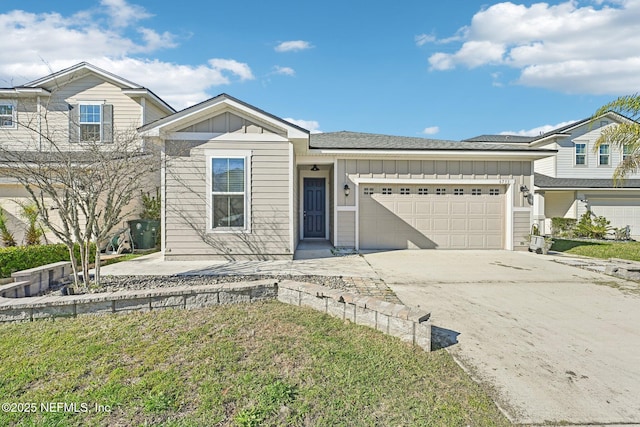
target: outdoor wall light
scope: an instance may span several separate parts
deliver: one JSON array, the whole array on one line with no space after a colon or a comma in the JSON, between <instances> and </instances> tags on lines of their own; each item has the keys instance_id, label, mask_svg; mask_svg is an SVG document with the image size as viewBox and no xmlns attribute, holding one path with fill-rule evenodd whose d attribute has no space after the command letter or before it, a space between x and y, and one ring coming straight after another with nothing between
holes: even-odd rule
<instances>
[{"instance_id":1,"label":"outdoor wall light","mask_svg":"<svg viewBox=\"0 0 640 427\"><path fill-rule=\"evenodd\" d=\"M317 167L318 166L314 164L310 170L313 171L317 171L320 169Z\"/></svg>"},{"instance_id":2,"label":"outdoor wall light","mask_svg":"<svg viewBox=\"0 0 640 427\"><path fill-rule=\"evenodd\" d=\"M346 197L348 197L350 193L350 188L348 184L345 184L343 188L345 196Z\"/></svg>"}]
</instances>

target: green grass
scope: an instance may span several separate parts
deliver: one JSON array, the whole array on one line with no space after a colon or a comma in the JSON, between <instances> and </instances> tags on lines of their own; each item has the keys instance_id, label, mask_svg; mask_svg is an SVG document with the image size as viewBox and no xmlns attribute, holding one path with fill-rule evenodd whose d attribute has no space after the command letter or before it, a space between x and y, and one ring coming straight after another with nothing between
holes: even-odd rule
<instances>
[{"instance_id":1,"label":"green grass","mask_svg":"<svg viewBox=\"0 0 640 427\"><path fill-rule=\"evenodd\" d=\"M88 412L48 412L22 413L0 412L0 425L48 426L123 425L207 426L218 425L259 426L265 425L364 426L370 425L481 426L509 424L483 390L466 375L445 351L425 352L368 328L341 321L308 309L293 307L273 301L248 305L238 305L188 311L174 310L24 323L0 325L0 401L39 404L53 402L87 404ZM111 410L95 412L95 404Z\"/></svg>"},{"instance_id":2,"label":"green grass","mask_svg":"<svg viewBox=\"0 0 640 427\"><path fill-rule=\"evenodd\" d=\"M564 252L576 255L605 259L613 258L628 259L626 260L640 261L640 242L628 242L608 241L604 242L572 240L554 239L554 243L551 248L552 251Z\"/></svg>"}]
</instances>

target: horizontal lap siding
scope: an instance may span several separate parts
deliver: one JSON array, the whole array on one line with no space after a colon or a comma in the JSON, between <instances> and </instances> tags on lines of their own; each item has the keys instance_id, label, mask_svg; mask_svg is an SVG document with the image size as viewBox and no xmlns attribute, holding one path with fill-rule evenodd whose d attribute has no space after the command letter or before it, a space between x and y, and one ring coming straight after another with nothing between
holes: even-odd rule
<instances>
[{"instance_id":1,"label":"horizontal lap siding","mask_svg":"<svg viewBox=\"0 0 640 427\"><path fill-rule=\"evenodd\" d=\"M290 247L289 212L289 143L233 141L234 142L209 142L192 149L190 157L173 157L168 160L166 182L167 195L166 240L167 258L174 257L178 258L227 257L251 258L291 256L293 251ZM251 233L206 233L207 221L207 201L209 190L206 186L206 161L205 150L224 156L225 150L242 151L251 151Z\"/></svg>"},{"instance_id":2,"label":"horizontal lap siding","mask_svg":"<svg viewBox=\"0 0 640 427\"><path fill-rule=\"evenodd\" d=\"M53 92L49 98L41 97L43 134L60 144L74 148L82 148L81 144L68 144L69 136L69 104L76 104L83 101L99 102L113 105L113 119L114 133L133 130L141 125L141 105L128 96L123 94L120 88L94 75L90 75L71 82L58 88L49 88ZM13 142L20 141L19 147L25 149L36 149L40 143L33 133L19 124L15 131L2 132L0 136L0 142ZM33 99L20 99L18 105L18 122L31 121L31 126L35 126L38 122L37 115L37 100Z\"/></svg>"}]
</instances>

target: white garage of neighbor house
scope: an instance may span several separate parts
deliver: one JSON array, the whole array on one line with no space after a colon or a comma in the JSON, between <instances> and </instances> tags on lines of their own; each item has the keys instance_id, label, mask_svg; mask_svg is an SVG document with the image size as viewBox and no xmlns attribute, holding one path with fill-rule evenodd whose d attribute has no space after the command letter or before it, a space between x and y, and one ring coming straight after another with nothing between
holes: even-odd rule
<instances>
[{"instance_id":1,"label":"white garage of neighbor house","mask_svg":"<svg viewBox=\"0 0 640 427\"><path fill-rule=\"evenodd\" d=\"M191 259L218 257L240 259L268 259L291 258L300 241L313 239L330 241L334 246L361 249L450 248L525 250L533 212L527 196L533 187L533 161L555 154L555 150L505 144L485 144L348 132L315 134L230 96L223 94L140 128L143 137L164 146L165 166L162 175L163 252L165 259Z\"/></svg>"}]
</instances>

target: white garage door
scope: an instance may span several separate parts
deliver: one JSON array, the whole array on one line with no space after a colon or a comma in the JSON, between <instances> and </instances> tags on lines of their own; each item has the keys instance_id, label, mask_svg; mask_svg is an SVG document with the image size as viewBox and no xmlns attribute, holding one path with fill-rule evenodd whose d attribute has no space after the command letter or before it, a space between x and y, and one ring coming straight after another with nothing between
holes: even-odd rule
<instances>
[{"instance_id":1,"label":"white garage door","mask_svg":"<svg viewBox=\"0 0 640 427\"><path fill-rule=\"evenodd\" d=\"M389 185L379 184L373 185L361 184L360 188L359 213L360 228L359 232L361 249L449 248L454 249L500 249L504 247L505 210L504 205L504 187L499 186L437 185Z\"/></svg>"},{"instance_id":2,"label":"white garage door","mask_svg":"<svg viewBox=\"0 0 640 427\"><path fill-rule=\"evenodd\" d=\"M624 227L629 225L631 230L631 234L635 239L640 238L640 198L619 199L605 198L597 198L589 197L589 204L593 213L598 216L604 216L610 221L612 227Z\"/></svg>"}]
</instances>

